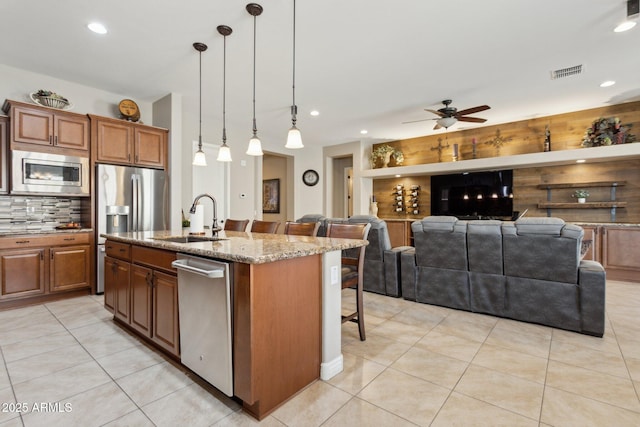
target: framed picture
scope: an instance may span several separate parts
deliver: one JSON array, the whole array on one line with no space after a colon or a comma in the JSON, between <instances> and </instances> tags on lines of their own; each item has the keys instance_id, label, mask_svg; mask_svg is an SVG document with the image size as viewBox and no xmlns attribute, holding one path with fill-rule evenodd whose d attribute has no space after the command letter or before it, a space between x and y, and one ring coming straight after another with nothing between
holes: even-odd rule
<instances>
[{"instance_id":1,"label":"framed picture","mask_svg":"<svg viewBox=\"0 0 640 427\"><path fill-rule=\"evenodd\" d=\"M268 180L263 180L263 201L262 203L263 213L280 213L280 179L270 179Z\"/></svg>"}]
</instances>

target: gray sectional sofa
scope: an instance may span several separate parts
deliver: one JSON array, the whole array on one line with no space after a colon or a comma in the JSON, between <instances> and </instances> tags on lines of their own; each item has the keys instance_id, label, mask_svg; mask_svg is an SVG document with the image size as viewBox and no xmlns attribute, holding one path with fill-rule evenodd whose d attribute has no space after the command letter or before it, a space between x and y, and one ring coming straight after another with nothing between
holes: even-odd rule
<instances>
[{"instance_id":1,"label":"gray sectional sofa","mask_svg":"<svg viewBox=\"0 0 640 427\"><path fill-rule=\"evenodd\" d=\"M400 254L404 251L412 248L407 246L392 248L390 243L387 225L385 221L374 216L364 215L355 215L347 219L343 218L327 218L321 215L309 214L297 219L297 222L321 222L317 235L322 237L326 235L326 226L328 222L353 223L367 223L371 224L368 237L369 244L366 249L365 254L364 274L363 281L364 290L390 296L401 297L400 274Z\"/></svg>"},{"instance_id":2,"label":"gray sectional sofa","mask_svg":"<svg viewBox=\"0 0 640 427\"><path fill-rule=\"evenodd\" d=\"M604 332L605 288L605 271L598 262L581 260L581 251L584 232L581 227L569 224L558 218L523 218L514 222L489 220L461 221L454 217L432 216L411 224L416 249L401 251L401 291L404 299L488 314L570 330L600 337Z\"/></svg>"}]
</instances>

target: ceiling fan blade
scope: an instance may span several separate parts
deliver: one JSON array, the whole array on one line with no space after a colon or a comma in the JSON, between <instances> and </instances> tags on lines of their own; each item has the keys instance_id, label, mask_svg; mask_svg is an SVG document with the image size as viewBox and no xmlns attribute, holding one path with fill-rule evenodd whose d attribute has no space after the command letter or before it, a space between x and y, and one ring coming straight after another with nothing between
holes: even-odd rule
<instances>
[{"instance_id":1,"label":"ceiling fan blade","mask_svg":"<svg viewBox=\"0 0 640 427\"><path fill-rule=\"evenodd\" d=\"M483 106L479 106L459 111L456 114L456 116L460 116L472 114L490 109L490 108L492 108L487 105L481 105Z\"/></svg>"},{"instance_id":2,"label":"ceiling fan blade","mask_svg":"<svg viewBox=\"0 0 640 427\"><path fill-rule=\"evenodd\" d=\"M445 117L445 114L439 111L430 109L424 109L425 111L430 112L439 116L440 117Z\"/></svg>"},{"instance_id":3,"label":"ceiling fan blade","mask_svg":"<svg viewBox=\"0 0 640 427\"><path fill-rule=\"evenodd\" d=\"M461 121L479 123L483 123L487 121L487 119L472 117L457 117L458 120Z\"/></svg>"},{"instance_id":4,"label":"ceiling fan blade","mask_svg":"<svg viewBox=\"0 0 640 427\"><path fill-rule=\"evenodd\" d=\"M426 118L428 119L423 119L410 121L406 121L401 123L402 124L406 124L420 122L424 121L435 120L434 118Z\"/></svg>"}]
</instances>

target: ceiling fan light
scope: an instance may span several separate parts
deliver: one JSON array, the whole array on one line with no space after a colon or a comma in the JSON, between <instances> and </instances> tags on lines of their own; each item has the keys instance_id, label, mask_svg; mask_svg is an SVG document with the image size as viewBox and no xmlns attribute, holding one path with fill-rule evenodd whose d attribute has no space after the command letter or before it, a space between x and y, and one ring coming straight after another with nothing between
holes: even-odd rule
<instances>
[{"instance_id":1,"label":"ceiling fan light","mask_svg":"<svg viewBox=\"0 0 640 427\"><path fill-rule=\"evenodd\" d=\"M200 149L195 153L194 158L192 164L196 166L207 166L205 153Z\"/></svg>"},{"instance_id":2,"label":"ceiling fan light","mask_svg":"<svg viewBox=\"0 0 640 427\"><path fill-rule=\"evenodd\" d=\"M248 148L246 152L246 154L254 156L261 156L264 154L261 147L261 142L259 138L255 135L250 139Z\"/></svg>"},{"instance_id":3,"label":"ceiling fan light","mask_svg":"<svg viewBox=\"0 0 640 427\"><path fill-rule=\"evenodd\" d=\"M451 126L457 122L457 119L454 117L444 117L437 120L438 125L442 127L447 128Z\"/></svg>"},{"instance_id":4,"label":"ceiling fan light","mask_svg":"<svg viewBox=\"0 0 640 427\"><path fill-rule=\"evenodd\" d=\"M636 22L631 20L626 20L615 27L614 32L618 33L627 31L631 29L636 26Z\"/></svg>"},{"instance_id":5,"label":"ceiling fan light","mask_svg":"<svg viewBox=\"0 0 640 427\"><path fill-rule=\"evenodd\" d=\"M301 133L299 129L294 125L290 129L288 133L287 140L285 148L292 149L299 149L304 147L302 142Z\"/></svg>"},{"instance_id":6,"label":"ceiling fan light","mask_svg":"<svg viewBox=\"0 0 640 427\"><path fill-rule=\"evenodd\" d=\"M231 162L232 160L230 149L226 144L227 143L223 143L220 147L218 153L217 159L215 160L222 162Z\"/></svg>"}]
</instances>

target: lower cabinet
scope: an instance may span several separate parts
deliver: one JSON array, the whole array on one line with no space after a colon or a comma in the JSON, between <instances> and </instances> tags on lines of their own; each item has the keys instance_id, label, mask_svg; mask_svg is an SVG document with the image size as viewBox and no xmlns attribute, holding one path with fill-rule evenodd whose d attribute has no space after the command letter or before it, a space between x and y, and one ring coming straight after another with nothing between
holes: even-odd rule
<instances>
[{"instance_id":1,"label":"lower cabinet","mask_svg":"<svg viewBox=\"0 0 640 427\"><path fill-rule=\"evenodd\" d=\"M180 354L177 275L170 263L177 258L174 252L140 246L130 245L130 263L107 256L105 260L105 306L115 312L114 316L140 335L150 340L168 352L177 356ZM129 254L124 244L116 242L106 242L107 252L109 243L116 250Z\"/></svg>"},{"instance_id":2,"label":"lower cabinet","mask_svg":"<svg viewBox=\"0 0 640 427\"><path fill-rule=\"evenodd\" d=\"M606 271L608 279L617 280L640 282L640 227L630 226L603 226L601 234L602 254L602 264Z\"/></svg>"},{"instance_id":3,"label":"lower cabinet","mask_svg":"<svg viewBox=\"0 0 640 427\"><path fill-rule=\"evenodd\" d=\"M54 295L72 291L84 290L89 291L92 285L90 260L92 259L91 240L89 233L60 234L54 233L37 235L0 237L0 300L7 301L7 305L15 306L29 304L32 297L59 298Z\"/></svg>"},{"instance_id":4,"label":"lower cabinet","mask_svg":"<svg viewBox=\"0 0 640 427\"><path fill-rule=\"evenodd\" d=\"M90 255L91 251L89 245L81 245L83 246L55 247L50 248L50 292L58 292L81 288L86 288L90 286Z\"/></svg>"},{"instance_id":5,"label":"lower cabinet","mask_svg":"<svg viewBox=\"0 0 640 427\"><path fill-rule=\"evenodd\" d=\"M583 225L584 233L583 241L586 240L590 240L591 244L583 259L588 260L594 261L601 262L600 235L601 230L599 226L589 225Z\"/></svg>"},{"instance_id":6,"label":"lower cabinet","mask_svg":"<svg viewBox=\"0 0 640 427\"><path fill-rule=\"evenodd\" d=\"M32 249L12 249L0 251L0 276L1 290L0 299L7 299L45 294L45 248L34 248Z\"/></svg>"}]
</instances>

